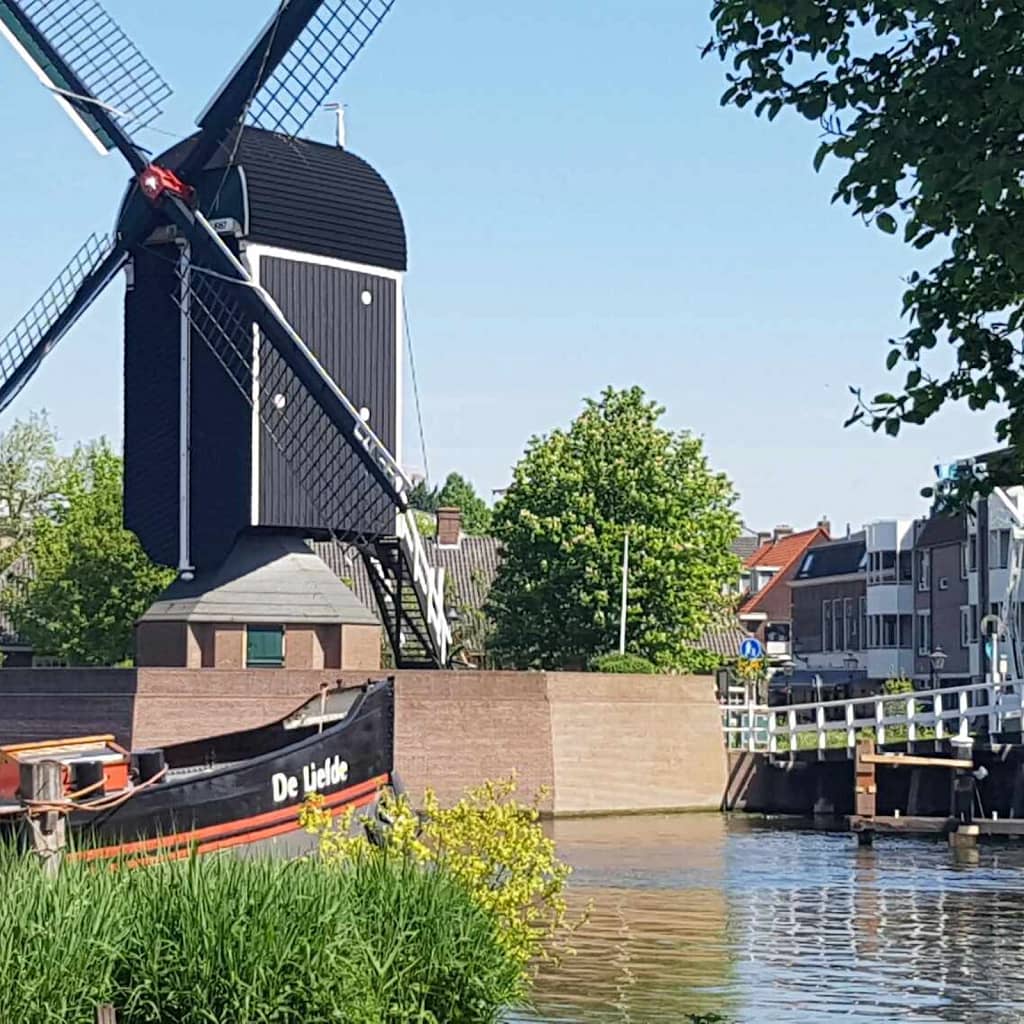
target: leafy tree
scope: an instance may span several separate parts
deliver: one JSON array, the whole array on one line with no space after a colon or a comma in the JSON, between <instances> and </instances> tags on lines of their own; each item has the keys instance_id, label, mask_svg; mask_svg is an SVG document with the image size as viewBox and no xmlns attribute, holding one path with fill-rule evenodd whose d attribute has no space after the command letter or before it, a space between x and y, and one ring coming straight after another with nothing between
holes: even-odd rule
<instances>
[{"instance_id":1,"label":"leafy tree","mask_svg":"<svg viewBox=\"0 0 1024 1024\"><path fill-rule=\"evenodd\" d=\"M104 440L76 453L63 464L59 486L62 500L55 512L36 518L28 551L33 571L22 587L9 587L2 600L17 632L40 653L62 658L69 664L114 665L132 658L134 621L172 580L174 572L151 564L134 535L122 528L123 463Z\"/></svg>"},{"instance_id":2,"label":"leafy tree","mask_svg":"<svg viewBox=\"0 0 1024 1024\"><path fill-rule=\"evenodd\" d=\"M484 500L478 496L472 484L456 472L451 472L448 476L438 495L438 507L458 507L462 513L462 525L465 532L470 535L487 535L491 528L493 513Z\"/></svg>"},{"instance_id":3,"label":"leafy tree","mask_svg":"<svg viewBox=\"0 0 1024 1024\"><path fill-rule=\"evenodd\" d=\"M430 488L425 479L418 482L409 493L409 506L416 511L435 514L439 505L437 488Z\"/></svg>"},{"instance_id":4,"label":"leafy tree","mask_svg":"<svg viewBox=\"0 0 1024 1024\"><path fill-rule=\"evenodd\" d=\"M590 400L568 430L533 438L514 472L512 485L495 512L494 532L503 545L503 560L490 595L488 611L494 622L493 651L498 660L524 668L584 667L594 657L617 649L621 595L621 567L625 535L631 538L626 640L629 652L649 659L660 670L692 670L705 667L710 655L696 647L703 630L723 608L725 585L735 581L741 565L728 548L740 531L730 481L710 469L700 440L687 433L675 434L657 425L663 411L636 387L621 391L608 388L598 400Z\"/></svg>"},{"instance_id":5,"label":"leafy tree","mask_svg":"<svg viewBox=\"0 0 1024 1024\"><path fill-rule=\"evenodd\" d=\"M31 413L28 419L15 421L11 427L0 435L0 568L6 568L22 553L36 519L51 513L59 499L61 470L63 463L57 452L57 435L45 412Z\"/></svg>"},{"instance_id":6,"label":"leafy tree","mask_svg":"<svg viewBox=\"0 0 1024 1024\"><path fill-rule=\"evenodd\" d=\"M772 119L785 107L821 124L824 135L813 161L817 169L830 156L844 165L834 196L886 234L899 232L915 249L932 253L931 268L910 273L902 307L910 326L904 337L890 341L887 369L906 372L901 389L866 400L860 395L850 422L860 420L895 437L902 424L922 424L948 401L965 401L971 409L1006 406L996 429L997 439L1024 451L1024 384L1020 357L1024 342L1024 149L1020 142L1020 111L1024 106L1024 4L988 0L714 0L711 12L715 33L706 50L732 63L722 103L742 107L756 100L755 112ZM953 346L954 360L927 358L942 342ZM1020 455L1001 467L1008 476L1020 474Z\"/></svg>"}]
</instances>

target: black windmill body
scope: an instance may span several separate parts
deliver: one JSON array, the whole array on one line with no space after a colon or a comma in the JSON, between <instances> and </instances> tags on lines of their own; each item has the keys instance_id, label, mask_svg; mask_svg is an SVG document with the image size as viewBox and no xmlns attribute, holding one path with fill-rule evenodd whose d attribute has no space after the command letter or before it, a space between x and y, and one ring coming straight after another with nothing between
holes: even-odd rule
<instances>
[{"instance_id":1,"label":"black windmill body","mask_svg":"<svg viewBox=\"0 0 1024 1024\"><path fill-rule=\"evenodd\" d=\"M355 546L366 562L397 665L446 664L449 634L444 611L442 579L427 561L407 503L409 484L397 462L401 444L402 286L406 262L406 234L395 198L379 173L342 146L327 146L297 137L392 5L393 0L281 0L278 11L199 119L199 132L154 159L131 136L156 118L170 90L94 0L0 0L0 30L100 152L120 151L134 172L112 240L91 237L32 310L0 343L0 410L11 402L50 351L123 268L128 281L125 305L125 525L137 534L150 557L198 580L223 562L240 536L255 531L342 540Z\"/></svg>"}]
</instances>

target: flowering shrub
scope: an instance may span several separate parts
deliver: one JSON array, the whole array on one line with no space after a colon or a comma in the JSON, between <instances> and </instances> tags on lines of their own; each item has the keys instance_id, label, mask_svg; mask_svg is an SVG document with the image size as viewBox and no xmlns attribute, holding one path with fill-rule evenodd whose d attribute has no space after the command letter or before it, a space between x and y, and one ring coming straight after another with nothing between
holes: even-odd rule
<instances>
[{"instance_id":1,"label":"flowering shrub","mask_svg":"<svg viewBox=\"0 0 1024 1024\"><path fill-rule=\"evenodd\" d=\"M318 837L320 855L329 862L347 863L370 857L399 855L426 869L437 868L449 874L462 885L475 902L497 921L500 944L524 968L537 959L557 960L561 954L572 952L564 941L583 921L569 921L563 891L572 869L557 858L553 841L545 835L539 820L539 802L545 795L542 790L529 805L516 800L517 785L515 777L470 788L453 807L442 807L432 789L425 792L423 815L416 813L406 797L384 789L380 796L378 819L360 818L365 829L353 833L351 812L334 820L318 795L310 796L301 812L302 827ZM380 820L388 822L382 830Z\"/></svg>"}]
</instances>

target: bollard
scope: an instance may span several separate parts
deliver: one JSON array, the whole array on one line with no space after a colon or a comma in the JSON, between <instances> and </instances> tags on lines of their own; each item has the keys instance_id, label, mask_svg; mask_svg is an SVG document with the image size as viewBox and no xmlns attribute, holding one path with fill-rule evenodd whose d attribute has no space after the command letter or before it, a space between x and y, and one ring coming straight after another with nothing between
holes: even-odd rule
<instances>
[{"instance_id":1,"label":"bollard","mask_svg":"<svg viewBox=\"0 0 1024 1024\"><path fill-rule=\"evenodd\" d=\"M961 824L956 830L949 833L949 844L951 848L958 851L976 849L978 845L980 830L979 826L971 824Z\"/></svg>"}]
</instances>

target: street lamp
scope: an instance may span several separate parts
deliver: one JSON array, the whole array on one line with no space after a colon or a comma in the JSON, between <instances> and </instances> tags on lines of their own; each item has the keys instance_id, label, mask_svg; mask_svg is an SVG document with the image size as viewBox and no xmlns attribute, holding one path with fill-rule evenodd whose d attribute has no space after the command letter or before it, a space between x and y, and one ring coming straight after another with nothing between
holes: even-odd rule
<instances>
[{"instance_id":1,"label":"street lamp","mask_svg":"<svg viewBox=\"0 0 1024 1024\"><path fill-rule=\"evenodd\" d=\"M931 667L931 685L933 689L937 689L940 676L948 657L941 646L936 646L929 656Z\"/></svg>"}]
</instances>

